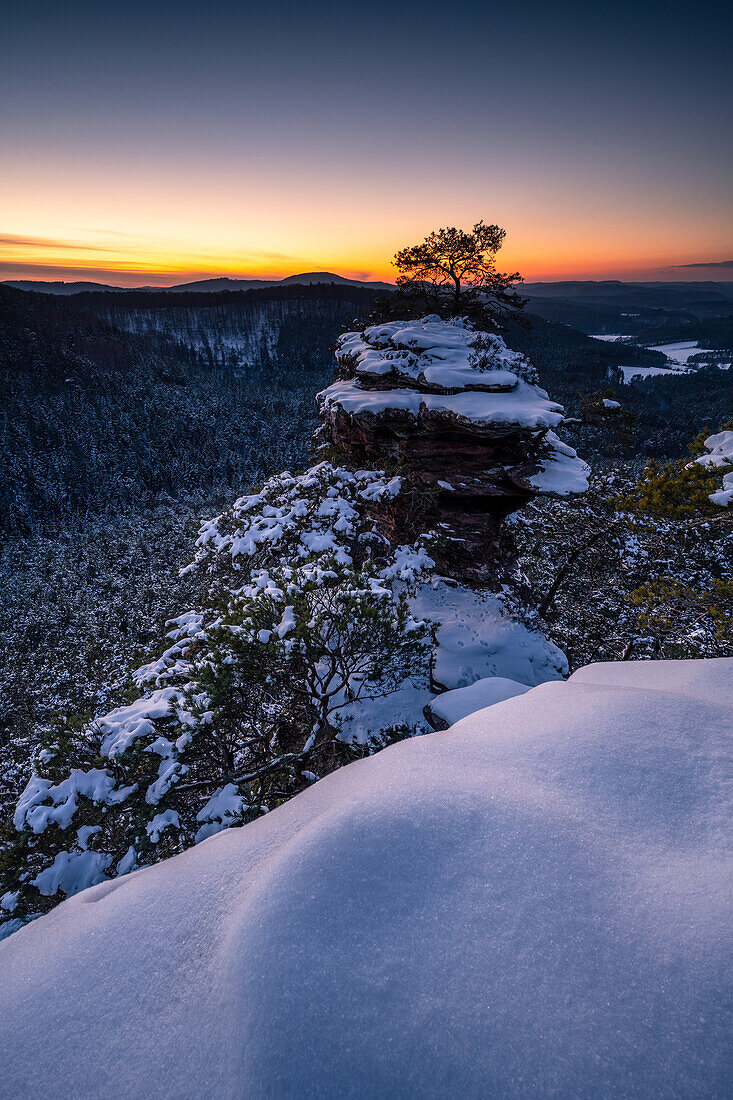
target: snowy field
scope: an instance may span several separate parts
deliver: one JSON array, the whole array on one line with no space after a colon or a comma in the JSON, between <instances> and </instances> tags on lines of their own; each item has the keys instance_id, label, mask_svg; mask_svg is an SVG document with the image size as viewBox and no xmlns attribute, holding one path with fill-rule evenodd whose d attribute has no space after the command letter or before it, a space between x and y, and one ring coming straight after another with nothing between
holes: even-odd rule
<instances>
[{"instance_id":1,"label":"snowy field","mask_svg":"<svg viewBox=\"0 0 733 1100\"><path fill-rule=\"evenodd\" d=\"M620 366L625 385L635 379L640 380L655 376L687 373L699 369L699 363L687 364L691 357L699 355L710 355L714 357L717 353L710 349L699 347L697 342L688 340L661 345L651 346L648 350L659 352L666 355L669 367ZM598 334L591 337L595 339L632 345L634 342L633 338L612 334L608 335ZM729 368L731 363L719 363L720 368Z\"/></svg>"},{"instance_id":2,"label":"snowy field","mask_svg":"<svg viewBox=\"0 0 733 1100\"><path fill-rule=\"evenodd\" d=\"M478 711L445 732L409 740L334 773L253 824L219 834L171 860L84 891L0 944L0 1050L3 1097L119 1097L723 1097L730 1086L730 717L733 707L733 659L596 665Z\"/></svg>"},{"instance_id":3,"label":"snowy field","mask_svg":"<svg viewBox=\"0 0 733 1100\"><path fill-rule=\"evenodd\" d=\"M680 366L687 366L688 361L693 355L714 354L711 349L707 349L699 347L697 341L681 341L679 342L649 347L649 350L659 352L665 355L669 361Z\"/></svg>"},{"instance_id":4,"label":"snowy field","mask_svg":"<svg viewBox=\"0 0 733 1100\"><path fill-rule=\"evenodd\" d=\"M618 369L622 370L624 384L628 384L635 379L645 379L653 376L670 375L680 375L687 372L678 369L658 367L620 366Z\"/></svg>"},{"instance_id":5,"label":"snowy field","mask_svg":"<svg viewBox=\"0 0 733 1100\"><path fill-rule=\"evenodd\" d=\"M707 354L716 355L712 350L699 347L696 341L681 341L679 342L650 347L649 350L659 352L665 355L670 364L670 368L650 367L621 367L624 378L624 383L628 384L633 379L644 379L652 376L687 373L700 369L698 363L688 364L689 359L693 356Z\"/></svg>"}]
</instances>

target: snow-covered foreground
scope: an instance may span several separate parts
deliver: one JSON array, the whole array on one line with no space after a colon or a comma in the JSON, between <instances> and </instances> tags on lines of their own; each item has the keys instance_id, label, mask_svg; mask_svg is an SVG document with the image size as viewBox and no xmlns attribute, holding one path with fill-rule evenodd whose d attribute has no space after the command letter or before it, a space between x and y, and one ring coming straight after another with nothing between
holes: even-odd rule
<instances>
[{"instance_id":1,"label":"snow-covered foreground","mask_svg":"<svg viewBox=\"0 0 733 1100\"><path fill-rule=\"evenodd\" d=\"M0 1056L3 1096L115 1097L724 1096L729 1082L730 848L727 844L733 660L591 665L564 682L550 682L476 713L446 732L410 740L336 772L253 824L217 835L178 857L83 892L0 944Z\"/></svg>"}]
</instances>

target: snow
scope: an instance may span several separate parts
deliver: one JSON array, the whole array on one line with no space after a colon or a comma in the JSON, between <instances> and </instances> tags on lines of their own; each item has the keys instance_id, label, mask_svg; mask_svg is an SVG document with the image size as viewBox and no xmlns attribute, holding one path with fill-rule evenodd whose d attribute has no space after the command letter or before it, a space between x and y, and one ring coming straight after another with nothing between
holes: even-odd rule
<instances>
[{"instance_id":1,"label":"snow","mask_svg":"<svg viewBox=\"0 0 733 1100\"><path fill-rule=\"evenodd\" d=\"M362 332L345 333L339 340L336 357L343 370L350 375L335 382L319 395L322 411L337 404L350 416L394 414L417 420L433 417L455 418L466 425L536 431L557 426L562 420L562 407L548 399L547 393L538 387L535 369L523 354L507 348L500 336L476 330L462 318L446 321L432 315L416 321L398 321L368 327ZM388 381L388 388L376 389L375 383ZM404 387L394 386L395 382L407 383ZM442 392L421 392L426 389Z\"/></svg>"},{"instance_id":2,"label":"snow","mask_svg":"<svg viewBox=\"0 0 733 1100\"><path fill-rule=\"evenodd\" d=\"M164 830L169 827L180 828L179 814L175 811L170 809L162 813L156 815L151 821L146 824L146 830L152 843L158 843L161 835Z\"/></svg>"},{"instance_id":3,"label":"snow","mask_svg":"<svg viewBox=\"0 0 733 1100\"><path fill-rule=\"evenodd\" d=\"M98 720L99 727L104 735L100 750L102 755L111 758L122 754L136 740L154 732L153 719L165 717L179 693L174 688L170 687L153 692L148 697L143 697L124 707L117 708Z\"/></svg>"},{"instance_id":4,"label":"snow","mask_svg":"<svg viewBox=\"0 0 733 1100\"><path fill-rule=\"evenodd\" d=\"M19 891L6 891L0 899L0 908L8 912L12 912L17 906L19 895Z\"/></svg>"},{"instance_id":5,"label":"snow","mask_svg":"<svg viewBox=\"0 0 733 1100\"><path fill-rule=\"evenodd\" d=\"M440 577L434 577L420 584L408 602L416 619L435 623L435 645L433 653L433 680L437 687L460 690L479 681L488 684L488 677L496 681L497 686L485 689L495 702L502 684L513 682L520 691L548 680L561 678L568 671L565 655L540 633L513 618L499 596L489 590L473 590ZM342 740L364 744L389 728L402 726L424 732L430 728L424 713L427 704L435 714L447 694L438 695L418 677L408 677L391 694L375 699L365 697L338 710L339 736Z\"/></svg>"},{"instance_id":6,"label":"snow","mask_svg":"<svg viewBox=\"0 0 733 1100\"><path fill-rule=\"evenodd\" d=\"M104 870L112 863L112 857L98 852L85 850L80 852L68 852L64 851L57 853L52 866L42 871L32 880L42 895L51 896L61 890L68 898L105 880Z\"/></svg>"},{"instance_id":7,"label":"snow","mask_svg":"<svg viewBox=\"0 0 733 1100\"><path fill-rule=\"evenodd\" d=\"M682 375L684 372L678 369L652 366L619 366L623 376L623 381L626 385L636 378L642 380L650 377L664 375Z\"/></svg>"},{"instance_id":8,"label":"snow","mask_svg":"<svg viewBox=\"0 0 733 1100\"><path fill-rule=\"evenodd\" d=\"M700 368L698 363L687 364L691 357L708 354L714 357L716 353L710 349L700 348L696 341L681 341L663 345L651 346L649 350L659 352L665 355L670 365L669 367L638 367L620 366L625 384L636 378L641 379L659 375L675 374L679 375L692 372Z\"/></svg>"},{"instance_id":9,"label":"snow","mask_svg":"<svg viewBox=\"0 0 733 1100\"><path fill-rule=\"evenodd\" d=\"M527 685L502 677L491 677L478 680L469 686L449 691L435 698L429 705L430 713L447 727L475 712L524 693L530 690Z\"/></svg>"},{"instance_id":10,"label":"snow","mask_svg":"<svg viewBox=\"0 0 733 1100\"><path fill-rule=\"evenodd\" d=\"M424 717L424 707L433 699L434 694L427 683L422 683L419 679L407 678L396 690L387 695L372 699L366 698L344 706L335 716L339 726L339 738L344 741L364 745L374 738L379 738L385 731L395 727L417 728L418 733L428 732L429 726Z\"/></svg>"},{"instance_id":11,"label":"snow","mask_svg":"<svg viewBox=\"0 0 733 1100\"><path fill-rule=\"evenodd\" d=\"M19 798L13 819L14 827L19 830L26 824L36 833L41 833L52 823L63 829L68 828L77 809L79 796L84 797L95 803L121 803L135 788L129 787L117 789L115 780L106 770L92 769L86 772L74 768L68 777L57 784L33 775Z\"/></svg>"},{"instance_id":12,"label":"snow","mask_svg":"<svg viewBox=\"0 0 733 1100\"><path fill-rule=\"evenodd\" d=\"M433 314L418 320L401 320L368 327L362 332L346 332L339 340L336 356L339 363L353 368L358 376L373 379L389 377L451 391L466 389L511 390L520 378L535 381L534 369L524 355L507 348L501 337L474 329L469 322L459 318L447 321Z\"/></svg>"},{"instance_id":13,"label":"snow","mask_svg":"<svg viewBox=\"0 0 733 1100\"><path fill-rule=\"evenodd\" d=\"M431 416L446 415L468 425L488 428L495 426L502 428L514 427L529 431L558 426L563 420L562 407L548 398L546 392L538 387L520 380L511 391L499 393L469 390L454 394L433 394L404 389L368 390L363 388L358 380L344 380L333 383L318 395L323 407L338 405L349 415L380 415L387 412L397 413L419 421Z\"/></svg>"},{"instance_id":14,"label":"snow","mask_svg":"<svg viewBox=\"0 0 733 1100\"><path fill-rule=\"evenodd\" d=\"M229 783L214 793L206 804L197 815L197 821L203 823L195 836L197 844L225 828L230 824L241 819L245 805L243 797L239 795L235 784Z\"/></svg>"},{"instance_id":15,"label":"snow","mask_svg":"<svg viewBox=\"0 0 733 1100\"><path fill-rule=\"evenodd\" d=\"M733 499L733 469L728 469L733 466L733 430L725 430L707 438L704 443L708 453L704 454L697 458L696 462L709 468L721 468L726 471L723 475L722 489L711 494L709 498L711 502L722 507L728 507Z\"/></svg>"},{"instance_id":16,"label":"snow","mask_svg":"<svg viewBox=\"0 0 733 1100\"><path fill-rule=\"evenodd\" d=\"M550 431L545 438L546 443L550 445L550 452L542 458L539 471L528 479L531 486L543 493L549 493L562 497L585 492L588 488L591 470L587 463L580 459L574 449L560 440L555 433Z\"/></svg>"},{"instance_id":17,"label":"snow","mask_svg":"<svg viewBox=\"0 0 733 1100\"><path fill-rule=\"evenodd\" d=\"M621 408L621 404L615 400L604 398L602 401L603 406L608 409L616 409Z\"/></svg>"},{"instance_id":18,"label":"snow","mask_svg":"<svg viewBox=\"0 0 733 1100\"><path fill-rule=\"evenodd\" d=\"M0 1049L3 1053L3 1095L64 1097L339 1096L517 1097L724 1096L730 1087L730 805L729 750L733 660L600 664L479 711L444 733L409 739L334 773L244 829L224 831L177 857L78 894L0 943Z\"/></svg>"},{"instance_id":19,"label":"snow","mask_svg":"<svg viewBox=\"0 0 733 1100\"><path fill-rule=\"evenodd\" d=\"M410 604L415 617L438 623L434 658L433 677L436 683L448 690L467 686L480 679L497 676L533 686L548 680L558 679L567 673L568 666L564 654L541 634L511 617L501 599L494 593L472 590L437 577L420 585Z\"/></svg>"},{"instance_id":20,"label":"snow","mask_svg":"<svg viewBox=\"0 0 733 1100\"><path fill-rule=\"evenodd\" d=\"M692 355L713 354L710 349L700 348L696 340L688 341L675 342L663 345L653 346L648 350L656 351L662 353L672 362L685 367Z\"/></svg>"}]
</instances>

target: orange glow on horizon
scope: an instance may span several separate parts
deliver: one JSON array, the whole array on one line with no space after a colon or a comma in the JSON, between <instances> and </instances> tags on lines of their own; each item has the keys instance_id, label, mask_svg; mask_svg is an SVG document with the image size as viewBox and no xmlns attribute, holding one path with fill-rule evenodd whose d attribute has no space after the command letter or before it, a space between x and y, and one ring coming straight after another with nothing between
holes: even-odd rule
<instances>
[{"instance_id":1,"label":"orange glow on horizon","mask_svg":"<svg viewBox=\"0 0 733 1100\"><path fill-rule=\"evenodd\" d=\"M286 253L264 253L259 249L201 248L190 242L162 241L120 232L115 238L85 230L69 238L0 233L0 278L6 280L50 280L103 282L121 286L164 285L221 277L246 280L277 280L296 274L313 271L329 271L354 280L394 282L397 274L390 260L395 251L409 240L420 236L407 230L397 235L390 226L392 241L384 240L384 247L341 245L315 252L293 248ZM700 248L675 251L665 249L629 251L619 239L589 242L580 239L571 244L539 240L533 245L521 240L512 247L512 242L496 257L499 270L520 270L526 282L555 281L566 279L653 278L680 279L725 278L725 269L713 275L680 266L700 261ZM707 262L728 257L706 251Z\"/></svg>"}]
</instances>

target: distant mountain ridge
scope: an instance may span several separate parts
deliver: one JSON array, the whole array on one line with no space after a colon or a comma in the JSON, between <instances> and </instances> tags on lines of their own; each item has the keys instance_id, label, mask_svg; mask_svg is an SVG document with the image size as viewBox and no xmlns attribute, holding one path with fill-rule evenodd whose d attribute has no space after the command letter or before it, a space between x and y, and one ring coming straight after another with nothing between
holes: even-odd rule
<instances>
[{"instance_id":1,"label":"distant mountain ridge","mask_svg":"<svg viewBox=\"0 0 733 1100\"><path fill-rule=\"evenodd\" d=\"M153 286L123 287L93 282L80 281L76 282L29 280L7 280L2 284L16 289L65 296L94 291L121 293L132 291L167 292L175 293L196 292L205 293L259 289L276 286L330 284L368 288L374 290L394 290L394 284L376 281L349 279L331 272L308 272L293 275L279 280L253 279L234 279L223 277L195 281L163 287Z\"/></svg>"}]
</instances>

